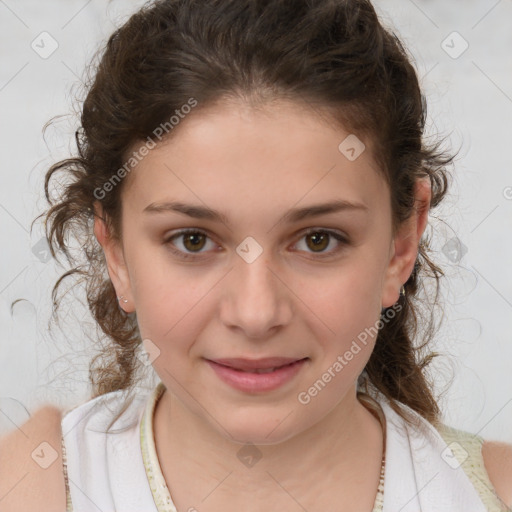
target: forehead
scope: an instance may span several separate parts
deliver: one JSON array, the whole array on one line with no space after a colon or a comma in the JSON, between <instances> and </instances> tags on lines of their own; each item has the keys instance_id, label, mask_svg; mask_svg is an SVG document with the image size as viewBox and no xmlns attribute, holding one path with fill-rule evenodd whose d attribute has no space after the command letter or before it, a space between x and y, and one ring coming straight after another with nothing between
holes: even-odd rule
<instances>
[{"instance_id":1,"label":"forehead","mask_svg":"<svg viewBox=\"0 0 512 512\"><path fill-rule=\"evenodd\" d=\"M168 137L160 141L141 159L130 174L123 193L126 200L140 212L151 202L174 198L186 198L206 203L227 204L232 202L240 206L241 201L252 206L291 205L303 200L309 203L328 196L356 202L375 203L376 195L381 197L385 183L372 156L374 148L371 140L354 134L335 123L321 111L310 108L306 105L287 101L274 102L263 107L254 107L238 101L225 101L214 106L194 111L183 118ZM133 152L145 144L134 145Z\"/></svg>"}]
</instances>

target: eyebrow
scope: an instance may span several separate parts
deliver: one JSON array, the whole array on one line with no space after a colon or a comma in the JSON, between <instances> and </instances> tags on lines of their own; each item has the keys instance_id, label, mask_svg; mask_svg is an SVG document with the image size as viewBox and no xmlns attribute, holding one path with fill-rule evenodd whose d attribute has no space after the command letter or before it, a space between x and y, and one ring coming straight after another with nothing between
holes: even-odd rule
<instances>
[{"instance_id":1,"label":"eyebrow","mask_svg":"<svg viewBox=\"0 0 512 512\"><path fill-rule=\"evenodd\" d=\"M365 205L361 203L356 203L345 200L336 200L327 203L317 204L289 210L280 220L289 223L293 223L308 218L345 211L355 211L368 212L369 208ZM149 204L143 211L143 213L155 214L169 212L175 212L183 214L193 218L221 222L228 226L230 225L229 220L225 214L204 206L193 205L175 201L166 201L168 202L153 203Z\"/></svg>"}]
</instances>

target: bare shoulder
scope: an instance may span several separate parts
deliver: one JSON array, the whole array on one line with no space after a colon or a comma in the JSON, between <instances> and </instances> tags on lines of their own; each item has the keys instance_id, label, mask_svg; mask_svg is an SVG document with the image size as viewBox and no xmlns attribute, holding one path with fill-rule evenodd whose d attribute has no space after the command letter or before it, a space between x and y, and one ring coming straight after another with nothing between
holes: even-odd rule
<instances>
[{"instance_id":1,"label":"bare shoulder","mask_svg":"<svg viewBox=\"0 0 512 512\"><path fill-rule=\"evenodd\" d=\"M499 497L508 507L512 507L512 444L497 441L485 440L482 446L482 455L484 460L484 464L490 479Z\"/></svg>"},{"instance_id":2,"label":"bare shoulder","mask_svg":"<svg viewBox=\"0 0 512 512\"><path fill-rule=\"evenodd\" d=\"M4 512L12 512L22 510L38 510L44 512L63 512L66 508L66 497L62 461L61 436L61 426L62 412L56 407L52 405L45 405L34 412L28 421L0 438L0 509Z\"/></svg>"}]
</instances>

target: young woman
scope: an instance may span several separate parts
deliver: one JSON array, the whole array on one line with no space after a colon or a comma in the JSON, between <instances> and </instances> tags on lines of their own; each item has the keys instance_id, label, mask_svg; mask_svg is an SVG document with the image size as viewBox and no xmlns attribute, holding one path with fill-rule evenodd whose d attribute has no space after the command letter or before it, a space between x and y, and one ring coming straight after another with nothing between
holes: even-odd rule
<instances>
[{"instance_id":1,"label":"young woman","mask_svg":"<svg viewBox=\"0 0 512 512\"><path fill-rule=\"evenodd\" d=\"M429 257L429 244L423 237L430 209L440 204L448 188L447 167L454 158L423 141L426 108L415 71L399 39L382 26L370 2L362 0L208 0L159 0L147 4L110 37L84 102L76 157L57 163L48 171L44 192L56 171L67 171L72 178L61 201L53 201L47 214L48 240L71 258L66 235L73 234L83 243L86 263L72 271L86 279L89 309L111 343L91 364L92 399L67 411L44 407L25 424L26 439L18 431L3 439L2 494L6 510L180 511L346 510L376 512L504 511L512 505L512 447L446 426L424 370L434 355L426 349L434 329L420 314L417 295L428 277L437 282L443 272ZM131 393L143 369L151 365L160 381L147 397ZM419 345L416 334L420 326L426 334Z\"/></svg>"}]
</instances>

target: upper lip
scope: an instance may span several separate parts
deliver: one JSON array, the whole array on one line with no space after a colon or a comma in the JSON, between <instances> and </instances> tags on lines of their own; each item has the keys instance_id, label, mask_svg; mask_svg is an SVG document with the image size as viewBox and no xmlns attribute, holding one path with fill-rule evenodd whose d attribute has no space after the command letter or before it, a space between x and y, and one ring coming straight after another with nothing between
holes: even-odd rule
<instances>
[{"instance_id":1,"label":"upper lip","mask_svg":"<svg viewBox=\"0 0 512 512\"><path fill-rule=\"evenodd\" d=\"M237 369L242 370L267 369L283 366L306 358L273 357L266 357L268 358L255 359L233 358L211 359L210 361Z\"/></svg>"}]
</instances>

